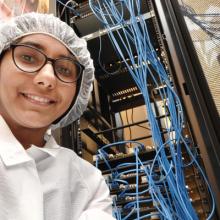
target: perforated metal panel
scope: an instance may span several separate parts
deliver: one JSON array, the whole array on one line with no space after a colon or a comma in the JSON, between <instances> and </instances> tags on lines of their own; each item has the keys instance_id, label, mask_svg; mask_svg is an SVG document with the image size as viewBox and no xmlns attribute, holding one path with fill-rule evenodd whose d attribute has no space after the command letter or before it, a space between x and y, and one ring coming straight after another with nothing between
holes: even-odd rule
<instances>
[{"instance_id":1,"label":"perforated metal panel","mask_svg":"<svg viewBox=\"0 0 220 220\"><path fill-rule=\"evenodd\" d=\"M220 0L179 0L179 4L181 5L181 9L194 46L198 56L204 75L201 72L201 75L207 83L210 93L215 104L219 116L220 118Z\"/></svg>"}]
</instances>

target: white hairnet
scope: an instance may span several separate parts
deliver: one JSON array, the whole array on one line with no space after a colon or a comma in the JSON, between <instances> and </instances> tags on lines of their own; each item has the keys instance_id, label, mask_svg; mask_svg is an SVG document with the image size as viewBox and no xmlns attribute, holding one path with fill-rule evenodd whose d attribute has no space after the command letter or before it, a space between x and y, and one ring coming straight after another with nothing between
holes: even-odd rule
<instances>
[{"instance_id":1,"label":"white hairnet","mask_svg":"<svg viewBox=\"0 0 220 220\"><path fill-rule=\"evenodd\" d=\"M14 17L10 21L2 22L1 20L0 25L0 53L9 46L13 42L17 39L26 35L37 33L42 33L47 34L55 38L65 45L69 49L71 53L76 56L78 60L85 68L83 74L80 88L74 104L70 110L65 115L60 121L55 124L51 125L51 128L54 129L58 127L62 127L67 125L78 119L86 108L88 103L89 96L92 89L92 84L94 77L94 69L93 62L87 49L87 44L85 40L78 37L72 28L58 18L51 14L41 14L33 12Z\"/></svg>"}]
</instances>

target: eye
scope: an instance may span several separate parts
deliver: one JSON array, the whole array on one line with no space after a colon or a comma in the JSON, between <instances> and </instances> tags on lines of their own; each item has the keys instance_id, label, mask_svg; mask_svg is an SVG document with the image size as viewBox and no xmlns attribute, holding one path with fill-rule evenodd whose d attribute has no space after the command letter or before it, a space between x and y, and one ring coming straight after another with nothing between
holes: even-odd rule
<instances>
[{"instance_id":1,"label":"eye","mask_svg":"<svg viewBox=\"0 0 220 220\"><path fill-rule=\"evenodd\" d=\"M34 56L29 55L25 54L23 54L23 56L22 54L20 58L21 58L24 62L33 63L35 60Z\"/></svg>"},{"instance_id":2,"label":"eye","mask_svg":"<svg viewBox=\"0 0 220 220\"><path fill-rule=\"evenodd\" d=\"M70 69L60 66L56 68L56 71L60 74L64 76L71 76L72 74Z\"/></svg>"},{"instance_id":3,"label":"eye","mask_svg":"<svg viewBox=\"0 0 220 220\"><path fill-rule=\"evenodd\" d=\"M72 60L64 58L60 58L62 59L57 59L54 66L56 74L57 74L58 78L62 80L63 81L69 82L73 82L77 80L78 72L78 70L76 64Z\"/></svg>"}]
</instances>

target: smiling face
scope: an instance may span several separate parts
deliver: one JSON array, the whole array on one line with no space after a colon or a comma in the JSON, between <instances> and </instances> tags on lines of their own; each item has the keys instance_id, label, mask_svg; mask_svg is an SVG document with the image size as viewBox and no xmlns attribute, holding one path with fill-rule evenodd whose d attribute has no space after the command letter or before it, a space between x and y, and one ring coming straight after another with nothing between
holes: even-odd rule
<instances>
[{"instance_id":1,"label":"smiling face","mask_svg":"<svg viewBox=\"0 0 220 220\"><path fill-rule=\"evenodd\" d=\"M8 50L0 61L0 113L11 127L15 126L29 128L47 128L58 118L63 114L64 114L71 104L76 92L76 83L65 83L56 78L52 65L48 62L41 70L34 74L24 72L18 69L15 65L12 58L12 51ZM24 37L18 42L21 43L34 45L49 57L53 59L63 57L70 57L71 55L64 45L57 40L49 36L42 34L33 34Z\"/></svg>"}]
</instances>

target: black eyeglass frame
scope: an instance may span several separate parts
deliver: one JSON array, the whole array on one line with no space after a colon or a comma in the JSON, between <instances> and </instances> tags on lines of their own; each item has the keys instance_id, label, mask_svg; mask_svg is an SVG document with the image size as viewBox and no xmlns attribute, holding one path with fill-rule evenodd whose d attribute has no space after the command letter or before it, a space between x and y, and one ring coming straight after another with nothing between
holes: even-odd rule
<instances>
[{"instance_id":1,"label":"black eyeglass frame","mask_svg":"<svg viewBox=\"0 0 220 220\"><path fill-rule=\"evenodd\" d=\"M48 62L51 63L52 66L54 71L55 76L61 81L65 83L74 83L78 81L80 79L83 72L85 68L82 64L79 63L76 59L72 59L68 57L56 58L54 59L49 57L45 54L39 49L33 46L25 44L19 43L17 44L11 44L10 47L12 50L12 57L13 61L17 68L24 72L29 73L35 73L41 70ZM34 49L35 50L42 54L45 58L45 61L40 68L34 71L26 71L19 67L16 62L15 59L16 61L14 54L14 49L18 46L22 46ZM67 82L61 79L58 75L55 69L55 63L59 60L68 60L72 61L77 65L80 67L80 72L79 72L76 80L71 82Z\"/></svg>"}]
</instances>

